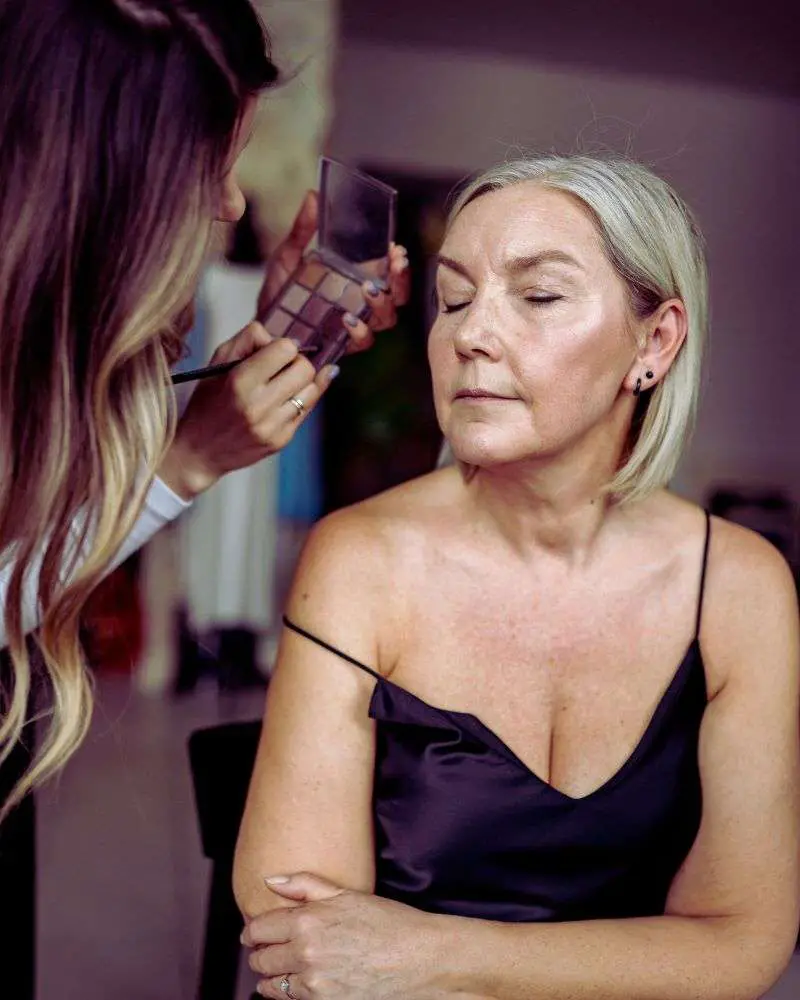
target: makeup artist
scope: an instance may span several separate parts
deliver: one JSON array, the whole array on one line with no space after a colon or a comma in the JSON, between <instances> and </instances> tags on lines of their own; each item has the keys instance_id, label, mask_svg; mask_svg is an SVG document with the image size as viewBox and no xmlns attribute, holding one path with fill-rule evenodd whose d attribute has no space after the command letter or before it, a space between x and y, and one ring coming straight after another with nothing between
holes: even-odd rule
<instances>
[{"instance_id":1,"label":"makeup artist","mask_svg":"<svg viewBox=\"0 0 800 1000\"><path fill-rule=\"evenodd\" d=\"M91 712L91 690L77 635L82 604L105 574L225 473L250 465L286 445L337 372L329 366L317 374L290 339L273 340L254 322L217 350L213 363L242 360L233 372L200 382L177 428L170 374L191 324L191 306L215 223L237 221L245 207L236 179L236 159L247 141L258 96L279 80L264 29L246 0L47 0L4 0L0 6L0 526L1 646L8 646L0 689L0 752L3 760L22 736L36 662L41 664L51 708L38 755L4 801L5 812L30 788L60 769L84 737ZM393 249L388 283L365 290L372 309L369 326L347 316L352 349L369 347L373 332L394 325L396 306L407 298L407 263L402 248ZM297 263L316 226L316 199L309 194L290 234L271 260L260 303L268 302ZM36 657L30 657L25 635L35 624Z\"/></svg>"}]
</instances>

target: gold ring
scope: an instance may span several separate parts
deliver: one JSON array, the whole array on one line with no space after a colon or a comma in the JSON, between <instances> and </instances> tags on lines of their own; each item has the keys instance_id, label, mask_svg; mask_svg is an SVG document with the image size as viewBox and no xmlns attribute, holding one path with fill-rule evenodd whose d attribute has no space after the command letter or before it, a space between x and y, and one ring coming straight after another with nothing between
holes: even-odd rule
<instances>
[{"instance_id":1,"label":"gold ring","mask_svg":"<svg viewBox=\"0 0 800 1000\"><path fill-rule=\"evenodd\" d=\"M293 404L297 411L298 416L302 416L306 410L306 406L302 400L296 396L294 396L288 401Z\"/></svg>"}]
</instances>

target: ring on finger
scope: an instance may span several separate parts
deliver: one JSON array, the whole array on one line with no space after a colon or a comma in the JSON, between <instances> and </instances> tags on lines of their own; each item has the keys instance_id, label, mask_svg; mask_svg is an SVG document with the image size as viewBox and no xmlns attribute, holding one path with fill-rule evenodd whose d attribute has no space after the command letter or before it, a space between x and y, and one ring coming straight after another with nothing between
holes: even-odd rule
<instances>
[{"instance_id":1,"label":"ring on finger","mask_svg":"<svg viewBox=\"0 0 800 1000\"><path fill-rule=\"evenodd\" d=\"M287 996L288 1000L300 1000L291 990L290 980L288 975L284 975L279 982L279 989Z\"/></svg>"},{"instance_id":2,"label":"ring on finger","mask_svg":"<svg viewBox=\"0 0 800 1000\"><path fill-rule=\"evenodd\" d=\"M306 406L302 399L297 396L292 396L289 401L295 408L297 412L298 417L302 417L306 410Z\"/></svg>"}]
</instances>

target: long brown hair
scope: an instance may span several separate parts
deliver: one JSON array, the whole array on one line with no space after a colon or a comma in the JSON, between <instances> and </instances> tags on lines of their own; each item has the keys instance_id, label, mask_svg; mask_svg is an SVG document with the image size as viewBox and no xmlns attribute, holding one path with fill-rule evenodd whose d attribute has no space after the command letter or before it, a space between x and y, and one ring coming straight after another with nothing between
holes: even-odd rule
<instances>
[{"instance_id":1,"label":"long brown hair","mask_svg":"<svg viewBox=\"0 0 800 1000\"><path fill-rule=\"evenodd\" d=\"M0 693L0 763L22 735L33 678L22 613L26 582L39 573L37 599L42 624L35 636L51 705L49 726L35 761L0 812L0 818L33 786L56 771L81 742L91 717L92 693L77 634L81 609L131 528L174 427L174 407L168 376L186 331L186 320L208 243L226 169L246 102L277 79L265 31L247 0L0 0L0 564L12 567L5 608L5 626L12 666L10 686Z\"/></svg>"}]
</instances>

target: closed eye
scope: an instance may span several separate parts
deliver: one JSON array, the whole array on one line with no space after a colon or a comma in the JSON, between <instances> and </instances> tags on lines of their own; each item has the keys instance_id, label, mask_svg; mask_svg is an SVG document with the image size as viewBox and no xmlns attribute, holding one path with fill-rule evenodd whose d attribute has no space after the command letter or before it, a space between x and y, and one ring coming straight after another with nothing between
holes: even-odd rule
<instances>
[{"instance_id":1,"label":"closed eye","mask_svg":"<svg viewBox=\"0 0 800 1000\"><path fill-rule=\"evenodd\" d=\"M560 300L564 297L560 295L544 295L542 296L532 296L526 297L526 301L537 304L548 304Z\"/></svg>"},{"instance_id":2,"label":"closed eye","mask_svg":"<svg viewBox=\"0 0 800 1000\"><path fill-rule=\"evenodd\" d=\"M467 307L470 303L468 300L460 303L452 303L441 302L441 312L444 314L448 314L457 312Z\"/></svg>"}]
</instances>

